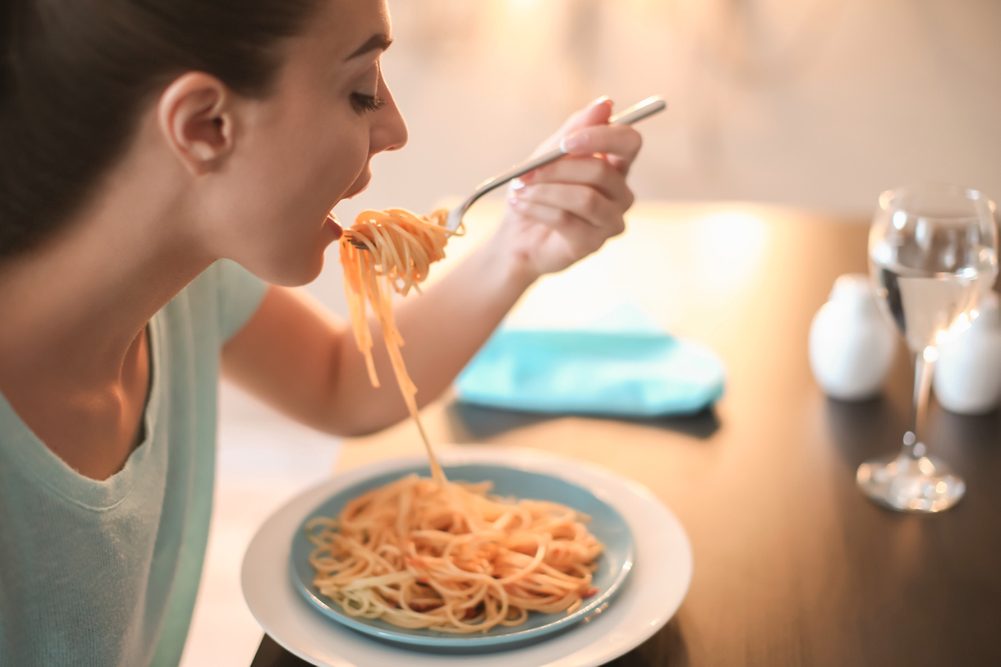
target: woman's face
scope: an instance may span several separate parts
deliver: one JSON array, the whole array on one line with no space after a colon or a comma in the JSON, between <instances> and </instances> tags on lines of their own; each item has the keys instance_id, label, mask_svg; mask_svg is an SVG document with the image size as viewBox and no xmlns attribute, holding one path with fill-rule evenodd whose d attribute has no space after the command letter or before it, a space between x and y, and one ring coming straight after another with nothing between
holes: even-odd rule
<instances>
[{"instance_id":1,"label":"woman's face","mask_svg":"<svg viewBox=\"0 0 1001 667\"><path fill-rule=\"evenodd\" d=\"M325 0L300 36L289 42L275 89L266 99L247 103L244 126L235 128L234 148L227 165L227 185L211 205L214 225L219 234L219 254L234 259L267 281L289 285L303 284L317 277L322 267L324 249L337 238L337 230L324 219L334 204L361 191L371 178L370 160L376 153L401 147L407 140L406 126L380 71L380 55L389 44L390 24L384 0Z\"/></svg>"}]
</instances>

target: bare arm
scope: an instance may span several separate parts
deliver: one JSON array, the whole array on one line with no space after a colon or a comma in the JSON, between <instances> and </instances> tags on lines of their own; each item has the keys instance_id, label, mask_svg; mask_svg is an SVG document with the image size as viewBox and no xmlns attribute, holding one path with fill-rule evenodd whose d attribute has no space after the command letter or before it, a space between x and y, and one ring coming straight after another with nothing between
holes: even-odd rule
<instances>
[{"instance_id":1,"label":"bare arm","mask_svg":"<svg viewBox=\"0 0 1001 667\"><path fill-rule=\"evenodd\" d=\"M228 341L223 352L223 371L228 377L292 417L318 429L336 434L353 435L379 429L397 421L407 414L382 342L378 325L373 325L373 355L382 388L373 388L347 322L325 311L315 300L298 290L271 286L258 311L238 334ZM406 343L403 351L408 370L418 388L417 399L422 406L444 391L531 282L533 277L499 249L503 245L487 243L472 254L447 275L421 294L405 298L396 310L397 325Z\"/></svg>"},{"instance_id":2,"label":"bare arm","mask_svg":"<svg viewBox=\"0 0 1001 667\"><path fill-rule=\"evenodd\" d=\"M424 404L441 394L531 283L541 275L560 270L598 249L608 238L624 230L623 214L634 200L624 178L640 147L640 137L632 128L606 125L611 107L603 102L577 113L549 142L571 134L577 139L572 155L533 172L515 192L502 225L494 236L423 294L406 298L396 309L396 322L406 344L402 351L410 374L418 388L418 402ZM324 431L340 434L358 434L386 427L407 415L377 328L373 327L374 357L382 389L372 389L348 324L299 291L272 287L255 315L223 348L223 371L227 376L296 419Z\"/></svg>"}]
</instances>

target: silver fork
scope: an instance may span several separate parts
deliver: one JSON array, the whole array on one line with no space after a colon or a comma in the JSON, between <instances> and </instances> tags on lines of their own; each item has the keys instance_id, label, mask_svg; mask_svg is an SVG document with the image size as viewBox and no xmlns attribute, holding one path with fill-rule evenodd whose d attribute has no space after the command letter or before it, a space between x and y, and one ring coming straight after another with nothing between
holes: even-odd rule
<instances>
[{"instance_id":1,"label":"silver fork","mask_svg":"<svg viewBox=\"0 0 1001 667\"><path fill-rule=\"evenodd\" d=\"M446 226L449 231L456 231L463 217L470 207L480 198L504 184L518 177L552 162L567 154L562 147L558 147L537 157L533 158L481 183L476 189L461 205L450 212ZM609 124L629 125L665 109L668 105L662 98L652 95L609 119Z\"/></svg>"},{"instance_id":2,"label":"silver fork","mask_svg":"<svg viewBox=\"0 0 1001 667\"><path fill-rule=\"evenodd\" d=\"M504 184L520 176L563 157L567 153L560 146L539 156L535 157L481 183L464 202L449 213L446 229L454 233L468 209L480 198ZM648 117L667 108L667 103L659 96L650 96L609 119L609 124L628 125ZM350 242L358 248L367 248L363 243L351 239Z\"/></svg>"}]
</instances>

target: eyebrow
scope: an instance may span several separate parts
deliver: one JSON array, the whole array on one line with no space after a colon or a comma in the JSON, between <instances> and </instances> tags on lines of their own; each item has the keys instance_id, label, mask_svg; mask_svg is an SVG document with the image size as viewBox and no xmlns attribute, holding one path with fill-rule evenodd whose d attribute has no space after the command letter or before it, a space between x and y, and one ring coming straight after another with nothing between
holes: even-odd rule
<instances>
[{"instance_id":1,"label":"eyebrow","mask_svg":"<svg viewBox=\"0 0 1001 667\"><path fill-rule=\"evenodd\" d=\"M368 38L365 42L345 59L346 61L351 60L371 51L376 50L385 50L392 44L392 39L385 34L381 33L377 33Z\"/></svg>"}]
</instances>

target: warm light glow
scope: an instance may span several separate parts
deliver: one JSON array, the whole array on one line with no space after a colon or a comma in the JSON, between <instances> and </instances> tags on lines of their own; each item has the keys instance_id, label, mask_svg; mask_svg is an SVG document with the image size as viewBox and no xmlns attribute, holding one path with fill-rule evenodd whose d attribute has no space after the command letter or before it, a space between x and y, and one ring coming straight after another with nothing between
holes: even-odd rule
<instances>
[{"instance_id":1,"label":"warm light glow","mask_svg":"<svg viewBox=\"0 0 1001 667\"><path fill-rule=\"evenodd\" d=\"M508 5L516 11L530 11L538 7L540 0L506 0Z\"/></svg>"},{"instance_id":2,"label":"warm light glow","mask_svg":"<svg viewBox=\"0 0 1001 667\"><path fill-rule=\"evenodd\" d=\"M546 3L539 0L494 0L477 9L474 14L481 18L482 31L469 47L476 50L465 54L470 62L478 62L482 70L507 73L526 71L538 65L539 61L559 60L562 55L556 48L561 43L553 38L554 29L565 23L565 7L560 3Z\"/></svg>"},{"instance_id":3,"label":"warm light glow","mask_svg":"<svg viewBox=\"0 0 1001 667\"><path fill-rule=\"evenodd\" d=\"M698 231L694 251L700 259L694 265L704 267L698 279L705 289L715 292L727 292L746 283L759 269L766 245L767 227L759 217L746 210L735 209L712 214L697 223Z\"/></svg>"}]
</instances>

